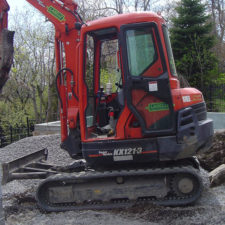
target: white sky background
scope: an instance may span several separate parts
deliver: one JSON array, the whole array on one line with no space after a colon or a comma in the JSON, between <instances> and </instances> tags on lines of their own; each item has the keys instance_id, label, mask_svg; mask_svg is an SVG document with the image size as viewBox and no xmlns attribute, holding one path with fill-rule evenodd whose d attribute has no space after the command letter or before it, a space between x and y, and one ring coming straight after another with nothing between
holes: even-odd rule
<instances>
[{"instance_id":1,"label":"white sky background","mask_svg":"<svg viewBox=\"0 0 225 225\"><path fill-rule=\"evenodd\" d=\"M9 4L10 8L9 14L13 14L16 13L17 10L20 10L28 8L34 8L25 0L7 0L8 4Z\"/></svg>"},{"instance_id":2,"label":"white sky background","mask_svg":"<svg viewBox=\"0 0 225 225\"><path fill-rule=\"evenodd\" d=\"M9 30L11 26L11 23L13 23L13 21L12 17L14 16L14 22L15 20L15 16L19 10L19 12L24 11L40 12L37 10L25 0L7 0L8 3L10 7L9 16ZM171 2L175 2L178 0L158 0L158 3L155 5L158 5L160 8L160 5L165 5L167 3ZM44 15L40 13L38 13L37 16L38 17L37 20L41 18L42 15L44 19ZM30 19L34 19L34 20L36 19L32 18ZM85 0L88 1L90 0Z\"/></svg>"},{"instance_id":3,"label":"white sky background","mask_svg":"<svg viewBox=\"0 0 225 225\"><path fill-rule=\"evenodd\" d=\"M7 0L7 1L10 6L9 16L16 13L17 10L22 11L20 10L27 9L35 9L34 7L29 4L26 0ZM158 1L159 5L159 6L163 4L166 4L164 3L169 1L167 0L160 0Z\"/></svg>"},{"instance_id":4,"label":"white sky background","mask_svg":"<svg viewBox=\"0 0 225 225\"><path fill-rule=\"evenodd\" d=\"M25 0L7 0L8 3L10 7L9 14L8 23L9 21L9 30L11 26L11 21L13 24L13 20L12 17L16 18L15 17L15 16L19 10L19 12L20 12L24 10L24 11L28 11L27 10L39 12L38 10ZM39 15L44 17L40 12ZM33 19L32 17L31 19Z\"/></svg>"}]
</instances>

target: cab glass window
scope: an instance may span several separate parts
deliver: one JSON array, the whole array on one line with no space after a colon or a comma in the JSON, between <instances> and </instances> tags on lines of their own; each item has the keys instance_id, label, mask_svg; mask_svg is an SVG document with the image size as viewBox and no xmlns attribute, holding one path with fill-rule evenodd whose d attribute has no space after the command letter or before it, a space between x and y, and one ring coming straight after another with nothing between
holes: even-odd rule
<instances>
[{"instance_id":1,"label":"cab glass window","mask_svg":"<svg viewBox=\"0 0 225 225\"><path fill-rule=\"evenodd\" d=\"M139 28L131 29L126 31L126 37L127 49L128 61L129 71L132 77L133 76L139 76L145 71L156 61L157 57L157 52L156 50L152 28L148 28L144 27L143 28Z\"/></svg>"},{"instance_id":2,"label":"cab glass window","mask_svg":"<svg viewBox=\"0 0 225 225\"><path fill-rule=\"evenodd\" d=\"M171 45L171 43L169 37L169 33L167 28L164 24L163 26L163 32L166 46L167 50L167 52L169 63L171 73L173 76L177 76L176 68L175 64L172 50Z\"/></svg>"}]
</instances>

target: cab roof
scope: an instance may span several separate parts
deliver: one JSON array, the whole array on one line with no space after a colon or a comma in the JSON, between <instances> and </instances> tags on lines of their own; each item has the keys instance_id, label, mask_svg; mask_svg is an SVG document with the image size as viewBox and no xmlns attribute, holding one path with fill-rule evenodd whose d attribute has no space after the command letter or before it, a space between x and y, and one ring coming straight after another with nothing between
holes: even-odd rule
<instances>
[{"instance_id":1,"label":"cab roof","mask_svg":"<svg viewBox=\"0 0 225 225\"><path fill-rule=\"evenodd\" d=\"M115 27L120 30L120 26L126 24L136 23L147 22L154 22L159 23L157 22L165 23L165 21L162 16L152 12L133 12L135 13L131 13L121 14L113 16L101 18L93 21L87 22L87 26L85 25L82 26L82 30L85 32L87 32L93 30L102 29L110 27Z\"/></svg>"}]
</instances>

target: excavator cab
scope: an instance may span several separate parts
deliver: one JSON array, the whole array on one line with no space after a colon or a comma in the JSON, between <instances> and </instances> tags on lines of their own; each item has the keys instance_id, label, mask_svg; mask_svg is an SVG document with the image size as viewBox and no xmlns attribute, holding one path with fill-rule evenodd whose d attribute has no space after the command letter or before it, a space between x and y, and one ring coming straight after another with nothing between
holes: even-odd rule
<instances>
[{"instance_id":1,"label":"excavator cab","mask_svg":"<svg viewBox=\"0 0 225 225\"><path fill-rule=\"evenodd\" d=\"M84 105L85 119L85 139L89 140L112 137L116 139L122 139L121 134L127 138L140 138L144 135L154 135L175 132L175 120L172 99L169 81L169 73L166 65L165 56L161 41L165 37L160 37L158 28L156 23L150 22L139 22L141 23L125 24L118 27L108 27L96 30L91 30L84 35L83 57L84 61L84 69L83 74L85 86L87 95L86 105ZM121 132L121 122L126 129Z\"/></svg>"},{"instance_id":2,"label":"excavator cab","mask_svg":"<svg viewBox=\"0 0 225 225\"><path fill-rule=\"evenodd\" d=\"M70 143L70 155L76 156L78 151L91 166L99 166L129 163L140 163L156 161L178 159L194 153L188 153L188 144L196 145L199 138L199 146L211 136L211 120L199 128L198 120L206 119L205 103L200 92L192 88L184 90L180 88L166 25L162 17L152 13L134 13L93 21L81 27L81 44L79 48L80 59L78 80L79 86L79 112L80 136L76 140L78 144L73 150ZM199 129L204 127L208 128L209 132L198 138ZM195 104L196 110L201 109L201 119L196 114L191 106ZM185 123L183 119L186 115L191 116ZM180 145L185 138L184 148ZM183 98L183 90L188 97ZM167 149L166 144L172 147ZM190 101L184 100L190 97Z\"/></svg>"},{"instance_id":3,"label":"excavator cab","mask_svg":"<svg viewBox=\"0 0 225 225\"><path fill-rule=\"evenodd\" d=\"M169 82L169 75L166 66L165 57L159 35L158 29L155 23L140 23L136 24L122 25L119 32L116 28L105 28L100 30L88 32L85 37L84 77L87 88L87 106L85 110L86 126L86 139L97 138L117 137L117 130L122 128L117 128L117 124L120 123L120 117L126 122L130 116L127 128L124 135L129 138L127 133L131 133L130 138L133 138L132 130L139 130L140 138L141 135L169 133L174 132L174 113ZM126 101L126 107L130 110L129 114L122 112L125 106ZM120 68L123 68L122 72Z\"/></svg>"}]
</instances>

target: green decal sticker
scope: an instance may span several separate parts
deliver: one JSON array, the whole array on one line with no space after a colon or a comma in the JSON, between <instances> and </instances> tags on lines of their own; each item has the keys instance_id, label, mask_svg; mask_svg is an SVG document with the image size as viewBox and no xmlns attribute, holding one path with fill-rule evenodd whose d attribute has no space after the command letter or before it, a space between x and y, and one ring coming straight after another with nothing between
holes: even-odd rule
<instances>
[{"instance_id":1,"label":"green decal sticker","mask_svg":"<svg viewBox=\"0 0 225 225\"><path fill-rule=\"evenodd\" d=\"M167 104L163 102L158 102L156 103L152 103L148 104L148 106L144 109L146 109L150 112L164 111L169 110L169 108L168 104Z\"/></svg>"},{"instance_id":2,"label":"green decal sticker","mask_svg":"<svg viewBox=\"0 0 225 225\"><path fill-rule=\"evenodd\" d=\"M47 11L57 19L60 21L65 21L65 16L60 12L52 6L48 6L50 7L47 7Z\"/></svg>"}]
</instances>

